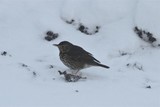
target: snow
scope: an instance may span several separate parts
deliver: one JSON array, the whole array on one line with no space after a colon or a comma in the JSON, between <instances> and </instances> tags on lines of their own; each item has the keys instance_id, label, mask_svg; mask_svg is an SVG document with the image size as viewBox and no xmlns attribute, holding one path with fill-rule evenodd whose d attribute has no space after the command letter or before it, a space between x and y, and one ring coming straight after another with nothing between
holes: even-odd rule
<instances>
[{"instance_id":1,"label":"snow","mask_svg":"<svg viewBox=\"0 0 160 107\"><path fill-rule=\"evenodd\" d=\"M0 0L0 53L7 52L7 55L0 55L0 83L1 87L0 92L0 107L67 107L137 107L160 107L160 71L159 61L160 57L160 51L158 47L152 47L150 44L143 41L134 33L133 29L136 25L145 30L152 32L159 41L160 36L159 25L160 16L158 13L160 1L156 0L93 0ZM74 44L78 45L94 55L94 57L110 67L110 69L106 69L98 67L93 67L81 70L83 76L88 78L85 80L80 80L77 82L65 82L64 78L58 74L58 70L64 70L69 69L59 60L59 50L51 44L62 42L60 41L67 40ZM92 35L87 35L77 30L78 24L82 24L88 27L91 32L96 26L100 26L99 32ZM45 33L50 30L61 35L56 39L50 42L44 40ZM74 24L68 24L63 20L71 20L71 18L75 20ZM53 68L49 67L53 64ZM151 86L151 89L146 87Z\"/></svg>"}]
</instances>

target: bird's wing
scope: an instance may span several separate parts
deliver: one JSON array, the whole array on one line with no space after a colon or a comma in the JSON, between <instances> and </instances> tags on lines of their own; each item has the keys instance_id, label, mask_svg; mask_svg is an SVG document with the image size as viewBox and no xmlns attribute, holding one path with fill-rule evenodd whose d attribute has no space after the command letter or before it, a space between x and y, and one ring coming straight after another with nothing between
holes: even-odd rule
<instances>
[{"instance_id":1,"label":"bird's wing","mask_svg":"<svg viewBox=\"0 0 160 107\"><path fill-rule=\"evenodd\" d=\"M72 51L70 51L70 55L74 56L74 58L77 57L75 58L79 60L80 61L84 61L91 62L95 63L93 62L100 63L100 61L98 61L98 60L94 58L92 54L86 51L82 48L78 46L74 46L72 49Z\"/></svg>"}]
</instances>

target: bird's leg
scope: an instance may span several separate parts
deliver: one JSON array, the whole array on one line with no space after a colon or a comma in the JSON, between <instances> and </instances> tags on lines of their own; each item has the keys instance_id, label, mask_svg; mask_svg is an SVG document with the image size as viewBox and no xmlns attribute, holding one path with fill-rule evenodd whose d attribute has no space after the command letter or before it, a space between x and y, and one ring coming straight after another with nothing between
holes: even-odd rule
<instances>
[{"instance_id":1,"label":"bird's leg","mask_svg":"<svg viewBox=\"0 0 160 107\"><path fill-rule=\"evenodd\" d=\"M77 74L79 71L80 70L76 70L75 74Z\"/></svg>"},{"instance_id":2,"label":"bird's leg","mask_svg":"<svg viewBox=\"0 0 160 107\"><path fill-rule=\"evenodd\" d=\"M77 70L75 73L75 75L80 76L81 78L82 74L81 72L78 72L81 70Z\"/></svg>"},{"instance_id":3,"label":"bird's leg","mask_svg":"<svg viewBox=\"0 0 160 107\"><path fill-rule=\"evenodd\" d=\"M77 75L79 71L80 70L72 70L72 74L75 75Z\"/></svg>"}]
</instances>

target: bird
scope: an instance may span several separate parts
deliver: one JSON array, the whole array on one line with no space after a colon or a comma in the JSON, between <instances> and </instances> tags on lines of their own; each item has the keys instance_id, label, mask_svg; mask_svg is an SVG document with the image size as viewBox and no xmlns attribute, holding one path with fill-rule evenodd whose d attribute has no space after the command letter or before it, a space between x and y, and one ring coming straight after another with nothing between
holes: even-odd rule
<instances>
[{"instance_id":1,"label":"bird","mask_svg":"<svg viewBox=\"0 0 160 107\"><path fill-rule=\"evenodd\" d=\"M73 44L67 41L63 41L58 44L52 44L57 47L58 47L59 51L59 55L60 59L64 65L71 69L72 70L76 71L77 74L79 71L79 70L90 67L95 66L97 66L109 69L110 67L106 65L100 63L100 61L99 61L95 58L94 58L92 54L88 52L81 47Z\"/></svg>"}]
</instances>

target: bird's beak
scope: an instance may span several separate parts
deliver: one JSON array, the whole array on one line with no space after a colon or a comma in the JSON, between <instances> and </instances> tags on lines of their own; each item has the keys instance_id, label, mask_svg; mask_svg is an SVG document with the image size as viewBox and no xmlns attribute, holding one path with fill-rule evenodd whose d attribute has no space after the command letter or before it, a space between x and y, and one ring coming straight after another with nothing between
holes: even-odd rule
<instances>
[{"instance_id":1,"label":"bird's beak","mask_svg":"<svg viewBox=\"0 0 160 107\"><path fill-rule=\"evenodd\" d=\"M52 45L58 47L58 44L54 44Z\"/></svg>"}]
</instances>

